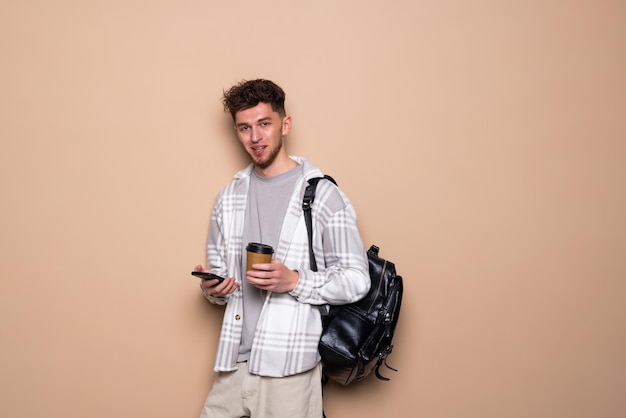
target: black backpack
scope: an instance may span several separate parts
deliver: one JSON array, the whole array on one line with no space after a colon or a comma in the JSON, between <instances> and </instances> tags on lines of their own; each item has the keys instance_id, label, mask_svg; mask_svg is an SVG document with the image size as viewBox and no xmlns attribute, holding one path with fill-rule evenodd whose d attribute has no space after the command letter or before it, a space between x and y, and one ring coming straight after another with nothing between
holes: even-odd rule
<instances>
[{"instance_id":1,"label":"black backpack","mask_svg":"<svg viewBox=\"0 0 626 418\"><path fill-rule=\"evenodd\" d=\"M367 252L371 285L370 291L364 298L351 304L331 306L328 314L323 316L323 330L319 345L325 381L330 379L344 385L361 380L375 370L375 375L382 380L390 380L380 374L379 368L384 364L389 369L398 371L388 365L386 360L393 348L392 341L397 323L402 301L403 285L402 277L397 275L394 264L378 256L379 248L373 244ZM308 234L311 270L318 271L312 247L312 223L311 210L318 181L324 178L336 184L330 175L311 179L305 191L303 207Z\"/></svg>"}]
</instances>

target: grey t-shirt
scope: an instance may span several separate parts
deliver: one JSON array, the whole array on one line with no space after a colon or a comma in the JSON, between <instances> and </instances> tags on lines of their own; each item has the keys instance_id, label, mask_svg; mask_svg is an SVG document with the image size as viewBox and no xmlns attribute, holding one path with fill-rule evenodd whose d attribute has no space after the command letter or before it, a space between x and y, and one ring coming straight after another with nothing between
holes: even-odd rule
<instances>
[{"instance_id":1,"label":"grey t-shirt","mask_svg":"<svg viewBox=\"0 0 626 418\"><path fill-rule=\"evenodd\" d=\"M256 242L270 245L276 249L279 240L282 224L298 177L302 175L302 166L299 165L293 169L280 175L268 178L261 177L254 170L251 176L242 243L245 247L250 242ZM239 352L238 361L245 361L249 359L254 333L263 304L266 292L251 285L242 277L243 303L243 332ZM246 271L245 249L242 258L242 271Z\"/></svg>"}]
</instances>

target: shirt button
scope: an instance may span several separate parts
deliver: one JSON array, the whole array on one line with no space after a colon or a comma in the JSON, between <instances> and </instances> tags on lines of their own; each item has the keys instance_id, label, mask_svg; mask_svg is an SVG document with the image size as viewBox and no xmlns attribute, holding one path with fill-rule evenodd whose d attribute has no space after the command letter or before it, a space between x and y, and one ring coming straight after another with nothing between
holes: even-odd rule
<instances>
[{"instance_id":1,"label":"shirt button","mask_svg":"<svg viewBox=\"0 0 626 418\"><path fill-rule=\"evenodd\" d=\"M239 321L241 319L240 315L236 315L235 318L235 320Z\"/></svg>"}]
</instances>

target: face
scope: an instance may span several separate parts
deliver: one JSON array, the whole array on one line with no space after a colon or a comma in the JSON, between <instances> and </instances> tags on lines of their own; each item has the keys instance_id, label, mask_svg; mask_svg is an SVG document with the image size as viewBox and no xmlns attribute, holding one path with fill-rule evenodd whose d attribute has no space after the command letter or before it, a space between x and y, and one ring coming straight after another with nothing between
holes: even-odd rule
<instances>
[{"instance_id":1,"label":"face","mask_svg":"<svg viewBox=\"0 0 626 418\"><path fill-rule=\"evenodd\" d=\"M278 112L274 111L269 103L260 103L254 107L237 112L235 116L235 128L239 139L246 151L250 156L255 166L261 170L265 170L274 164L277 158L288 158L287 154L283 147L283 136L289 132L291 127L291 120L289 116L281 117Z\"/></svg>"}]
</instances>

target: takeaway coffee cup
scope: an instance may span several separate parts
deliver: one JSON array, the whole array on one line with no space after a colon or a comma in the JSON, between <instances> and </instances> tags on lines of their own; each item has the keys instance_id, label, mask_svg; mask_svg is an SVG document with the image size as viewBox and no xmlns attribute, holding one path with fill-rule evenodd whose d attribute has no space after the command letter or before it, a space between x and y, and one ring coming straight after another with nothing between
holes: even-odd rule
<instances>
[{"instance_id":1,"label":"takeaway coffee cup","mask_svg":"<svg viewBox=\"0 0 626 418\"><path fill-rule=\"evenodd\" d=\"M274 251L271 246L259 243L250 242L246 248L246 271L252 270L252 264L270 263L271 262Z\"/></svg>"}]
</instances>

